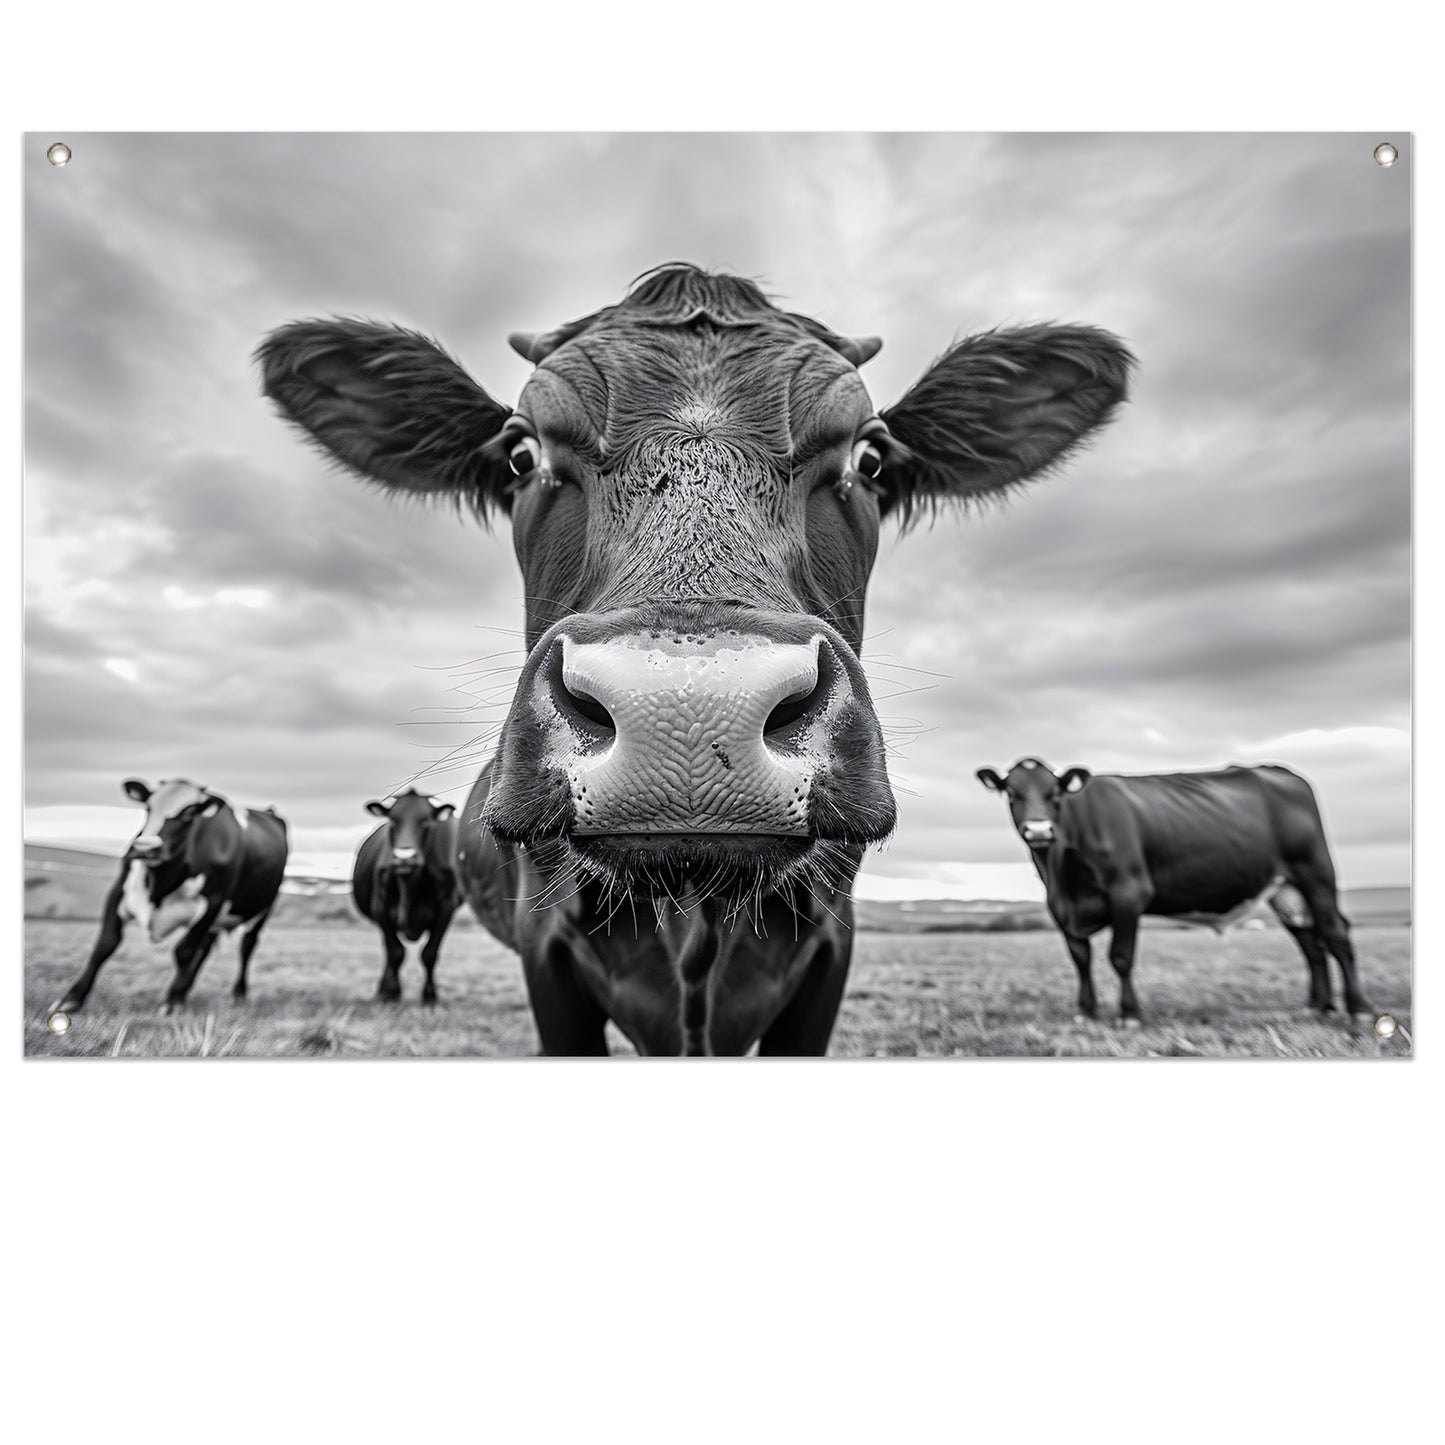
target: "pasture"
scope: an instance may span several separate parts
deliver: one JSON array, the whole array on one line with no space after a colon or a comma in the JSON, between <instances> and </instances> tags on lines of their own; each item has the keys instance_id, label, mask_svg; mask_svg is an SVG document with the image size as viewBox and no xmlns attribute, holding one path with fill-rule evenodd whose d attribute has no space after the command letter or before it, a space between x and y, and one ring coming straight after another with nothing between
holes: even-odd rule
<instances>
[{"instance_id":1,"label":"pasture","mask_svg":"<svg viewBox=\"0 0 1445 1445\"><path fill-rule=\"evenodd\" d=\"M1303 1057L1402 1057L1411 1053L1410 928L1361 926L1354 931L1365 987L1377 1007L1393 1013L1403 1027L1388 1042L1338 1016L1320 1022L1305 1009L1306 970L1292 942L1277 929L1237 930L1222 939L1204 931L1147 930L1135 976L1147 1022L1125 1030L1116 1022L1117 984L1096 943L1095 978L1106 1020L1074 1021L1075 975L1054 933L861 933L831 1052L834 1056ZM207 960L185 1013L164 1019L157 1012L172 970L169 954L129 937L108 964L70 1033L55 1037L46 1027L45 1012L81 967L95 932L90 922L28 919L25 926L25 1050L28 1055L125 1057L164 1056L329 1058L533 1055L537 1046L517 958L476 927L458 928L448 937L437 973L442 1002L428 1009L417 1001L422 971L412 957L402 970L404 999L386 1006L372 997L381 968L379 935L356 924L268 926L251 967L251 999L239 1006L230 999L237 945L228 940ZM614 1049L631 1052L614 1032Z\"/></svg>"}]
</instances>

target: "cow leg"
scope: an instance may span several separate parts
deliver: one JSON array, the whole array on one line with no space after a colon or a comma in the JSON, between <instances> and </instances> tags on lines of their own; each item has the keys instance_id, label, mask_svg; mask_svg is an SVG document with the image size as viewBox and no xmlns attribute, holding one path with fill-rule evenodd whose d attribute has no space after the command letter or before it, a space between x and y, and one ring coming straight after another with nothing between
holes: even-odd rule
<instances>
[{"instance_id":1,"label":"cow leg","mask_svg":"<svg viewBox=\"0 0 1445 1445\"><path fill-rule=\"evenodd\" d=\"M826 1054L847 981L851 950L846 947L840 950L825 946L811 965L792 997L762 1036L759 1045L759 1056L786 1057L820 1057Z\"/></svg>"},{"instance_id":2,"label":"cow leg","mask_svg":"<svg viewBox=\"0 0 1445 1445\"><path fill-rule=\"evenodd\" d=\"M1351 1015L1373 1014L1375 1010L1360 988L1355 954L1347 922L1338 907L1332 890L1317 897L1305 896L1316 921L1316 931L1321 942L1338 963L1343 977L1345 1008Z\"/></svg>"},{"instance_id":3,"label":"cow leg","mask_svg":"<svg viewBox=\"0 0 1445 1445\"><path fill-rule=\"evenodd\" d=\"M211 920L207 919L190 928L182 938L175 951L176 971L163 1007L163 1013L170 1013L184 1006L186 999L205 960L214 945L215 936L211 928Z\"/></svg>"},{"instance_id":4,"label":"cow leg","mask_svg":"<svg viewBox=\"0 0 1445 1445\"><path fill-rule=\"evenodd\" d=\"M1314 930L1319 940L1339 964L1344 983L1344 1000L1347 1011L1352 1014L1371 1014L1376 1011L1360 989L1354 951L1348 924L1339 908L1332 867L1326 861L1324 865L1297 871L1291 879L1302 895L1314 923Z\"/></svg>"},{"instance_id":5,"label":"cow leg","mask_svg":"<svg viewBox=\"0 0 1445 1445\"><path fill-rule=\"evenodd\" d=\"M1310 975L1309 1006L1317 1012L1328 1013L1333 1011L1332 990L1329 975L1328 957L1314 925L1314 920L1302 895L1291 885L1283 885L1270 897L1269 906L1285 929L1295 941L1306 961Z\"/></svg>"},{"instance_id":6,"label":"cow leg","mask_svg":"<svg viewBox=\"0 0 1445 1445\"><path fill-rule=\"evenodd\" d=\"M1323 1015L1334 1011L1331 980L1329 974L1328 955L1317 933L1313 928L1292 926L1287 924L1286 929L1294 939L1307 963L1310 978L1309 997L1309 1007Z\"/></svg>"},{"instance_id":7,"label":"cow leg","mask_svg":"<svg viewBox=\"0 0 1445 1445\"><path fill-rule=\"evenodd\" d=\"M442 912L429 935L420 956L426 975L421 997L423 1004L435 1004L437 1000L437 992L434 980L434 972L443 940L452 920L454 910L448 909Z\"/></svg>"},{"instance_id":8,"label":"cow leg","mask_svg":"<svg viewBox=\"0 0 1445 1445\"><path fill-rule=\"evenodd\" d=\"M530 1003L544 1054L551 1056L600 1056L608 1053L605 1034L606 1014L580 986L570 953L562 942L553 942L534 954L529 950L523 954L523 969Z\"/></svg>"},{"instance_id":9,"label":"cow leg","mask_svg":"<svg viewBox=\"0 0 1445 1445\"><path fill-rule=\"evenodd\" d=\"M1096 1016L1097 1002L1092 976L1092 949L1090 938L1064 934L1065 941L1078 974L1078 1011L1085 1017L1091 1019Z\"/></svg>"},{"instance_id":10,"label":"cow leg","mask_svg":"<svg viewBox=\"0 0 1445 1445\"><path fill-rule=\"evenodd\" d=\"M101 968L117 949L122 939L123 929L119 908L123 890L123 879L115 884L107 895L103 908L100 929L85 969L68 987L57 1009L66 1012L74 1012L83 1006Z\"/></svg>"},{"instance_id":11,"label":"cow leg","mask_svg":"<svg viewBox=\"0 0 1445 1445\"><path fill-rule=\"evenodd\" d=\"M239 948L239 969L232 991L233 999L244 1000L248 992L248 972L250 960L271 910L267 909L254 923L243 928Z\"/></svg>"},{"instance_id":12,"label":"cow leg","mask_svg":"<svg viewBox=\"0 0 1445 1445\"><path fill-rule=\"evenodd\" d=\"M377 998L385 1001L396 1002L401 998L399 971L405 957L405 947L395 929L388 925L382 928L385 953L384 969L378 984Z\"/></svg>"},{"instance_id":13,"label":"cow leg","mask_svg":"<svg viewBox=\"0 0 1445 1445\"><path fill-rule=\"evenodd\" d=\"M1111 916L1112 929L1109 950L1110 962L1119 978L1121 1018L1127 1023L1140 1021L1140 1012L1132 981L1132 972L1135 960L1140 914L1133 908L1115 906Z\"/></svg>"}]
</instances>

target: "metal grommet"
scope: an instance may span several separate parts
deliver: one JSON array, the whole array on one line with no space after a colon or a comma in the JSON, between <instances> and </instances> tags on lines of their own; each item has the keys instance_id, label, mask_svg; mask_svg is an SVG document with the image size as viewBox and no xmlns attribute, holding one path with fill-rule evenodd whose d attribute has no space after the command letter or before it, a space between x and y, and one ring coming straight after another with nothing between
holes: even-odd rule
<instances>
[{"instance_id":1,"label":"metal grommet","mask_svg":"<svg viewBox=\"0 0 1445 1445\"><path fill-rule=\"evenodd\" d=\"M1389 167L1396 163L1399 157L1399 153L1396 147L1390 143L1385 142L1376 146L1373 153L1374 158L1377 164L1383 167Z\"/></svg>"},{"instance_id":2,"label":"metal grommet","mask_svg":"<svg viewBox=\"0 0 1445 1445\"><path fill-rule=\"evenodd\" d=\"M57 142L50 145L46 152L47 159L53 166L62 167L69 163L72 157L72 152L69 146L62 142Z\"/></svg>"},{"instance_id":3,"label":"metal grommet","mask_svg":"<svg viewBox=\"0 0 1445 1445\"><path fill-rule=\"evenodd\" d=\"M1398 1024L1395 1018L1387 1013L1381 1013L1374 1019L1373 1028L1378 1037L1385 1039L1392 1037L1397 1032Z\"/></svg>"},{"instance_id":4,"label":"metal grommet","mask_svg":"<svg viewBox=\"0 0 1445 1445\"><path fill-rule=\"evenodd\" d=\"M54 1009L47 1016L46 1022L49 1029L53 1034L62 1035L69 1031L72 1026L72 1020L67 1013L59 1009Z\"/></svg>"}]
</instances>

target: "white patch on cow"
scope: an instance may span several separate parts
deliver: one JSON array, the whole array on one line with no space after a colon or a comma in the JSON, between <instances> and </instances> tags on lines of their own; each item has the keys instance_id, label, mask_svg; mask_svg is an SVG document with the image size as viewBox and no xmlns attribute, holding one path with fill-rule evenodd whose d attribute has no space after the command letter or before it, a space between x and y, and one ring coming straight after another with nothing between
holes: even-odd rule
<instances>
[{"instance_id":1,"label":"white patch on cow","mask_svg":"<svg viewBox=\"0 0 1445 1445\"><path fill-rule=\"evenodd\" d=\"M205 912L207 901L202 894L207 880L205 875L197 875L184 881L177 889L155 904L149 922L149 933L152 943L160 944L176 933L195 924Z\"/></svg>"},{"instance_id":2,"label":"white patch on cow","mask_svg":"<svg viewBox=\"0 0 1445 1445\"><path fill-rule=\"evenodd\" d=\"M243 831L249 826L249 813L247 809L239 805L232 803L229 805L239 825Z\"/></svg>"},{"instance_id":3,"label":"white patch on cow","mask_svg":"<svg viewBox=\"0 0 1445 1445\"><path fill-rule=\"evenodd\" d=\"M1267 904L1284 883L1283 875L1276 875L1269 885L1257 896L1242 903L1227 912L1218 914L1190 913L1170 915L1180 922L1210 928L1220 935L1226 933L1229 929L1242 923L1258 910Z\"/></svg>"},{"instance_id":4,"label":"white patch on cow","mask_svg":"<svg viewBox=\"0 0 1445 1445\"><path fill-rule=\"evenodd\" d=\"M205 802L211 795L204 789L186 779L161 780L146 802L146 818L137 837L138 841L159 842L163 824L187 808Z\"/></svg>"},{"instance_id":5,"label":"white patch on cow","mask_svg":"<svg viewBox=\"0 0 1445 1445\"><path fill-rule=\"evenodd\" d=\"M144 928L148 928L153 906L150 898L148 870L143 862L132 861L125 877L119 911L122 921L135 921Z\"/></svg>"},{"instance_id":6,"label":"white patch on cow","mask_svg":"<svg viewBox=\"0 0 1445 1445\"><path fill-rule=\"evenodd\" d=\"M1295 927L1309 928L1314 926L1313 914L1305 898L1293 884L1283 884L1271 900L1271 906L1281 921Z\"/></svg>"}]
</instances>

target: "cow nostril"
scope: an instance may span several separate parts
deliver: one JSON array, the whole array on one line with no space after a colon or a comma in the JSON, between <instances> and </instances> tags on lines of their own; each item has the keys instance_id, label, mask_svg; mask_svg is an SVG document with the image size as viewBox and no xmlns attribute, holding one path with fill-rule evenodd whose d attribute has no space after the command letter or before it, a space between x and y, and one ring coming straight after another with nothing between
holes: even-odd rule
<instances>
[{"instance_id":1,"label":"cow nostril","mask_svg":"<svg viewBox=\"0 0 1445 1445\"><path fill-rule=\"evenodd\" d=\"M614 720L603 704L591 695L568 687L565 681L559 679L559 696L565 707L585 720L595 728L610 733L615 733L616 727Z\"/></svg>"},{"instance_id":2,"label":"cow nostril","mask_svg":"<svg viewBox=\"0 0 1445 1445\"><path fill-rule=\"evenodd\" d=\"M771 711L764 725L765 736L771 737L789 732L822 709L834 686L837 665L828 647L820 647L817 661L816 679L810 687L803 688L780 701Z\"/></svg>"},{"instance_id":3,"label":"cow nostril","mask_svg":"<svg viewBox=\"0 0 1445 1445\"><path fill-rule=\"evenodd\" d=\"M821 703L827 694L821 680L815 686L785 699L773 708L766 721L764 731L766 736L793 729L797 723L811 714Z\"/></svg>"}]
</instances>

